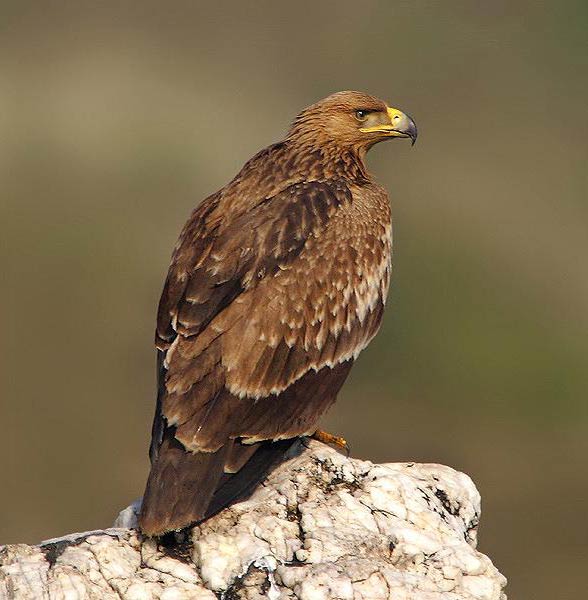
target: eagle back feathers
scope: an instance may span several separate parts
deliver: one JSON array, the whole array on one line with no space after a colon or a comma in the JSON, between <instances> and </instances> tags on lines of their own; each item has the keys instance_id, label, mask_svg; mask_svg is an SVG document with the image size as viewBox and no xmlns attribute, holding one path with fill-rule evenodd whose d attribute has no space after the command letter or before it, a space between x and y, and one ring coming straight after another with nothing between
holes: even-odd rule
<instances>
[{"instance_id":1,"label":"eagle back feathers","mask_svg":"<svg viewBox=\"0 0 588 600\"><path fill-rule=\"evenodd\" d=\"M176 437L190 450L216 451L227 437L254 440L307 433L332 400L327 400L323 409L313 406L312 398L299 399L300 407L293 401L281 431L268 431L247 414L261 412L264 398L279 412L287 403L283 396L290 386L307 374L354 360L376 332L381 320L390 269L390 230L388 202L384 191L373 184L359 188L341 177L292 183L272 196L251 203L251 209L224 213L221 207L230 202L226 190L207 199L193 214L176 247L160 305L156 344L165 353L161 407L168 424L176 427ZM257 184L273 190L270 180L259 175ZM240 191L242 178L238 177L228 186ZM266 411L264 421L271 421Z\"/></svg>"}]
</instances>

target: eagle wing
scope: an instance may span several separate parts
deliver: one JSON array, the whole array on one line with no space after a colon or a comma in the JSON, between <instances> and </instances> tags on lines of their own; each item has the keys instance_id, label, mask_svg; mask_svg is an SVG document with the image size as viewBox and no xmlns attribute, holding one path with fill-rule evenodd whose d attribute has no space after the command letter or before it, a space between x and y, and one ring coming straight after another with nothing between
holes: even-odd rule
<instances>
[{"instance_id":1,"label":"eagle wing","mask_svg":"<svg viewBox=\"0 0 588 600\"><path fill-rule=\"evenodd\" d=\"M230 437L263 438L263 433L245 427L251 419L250 412L262 409L261 399L272 396L279 406L279 395L310 370L319 371L325 365L333 366L341 354L351 359L353 325L362 326L359 322L336 325L326 297L327 282L332 279L326 270L345 270L344 265L332 265L326 255L311 263L310 257L316 254L313 241L323 237L333 216L352 200L351 192L342 181L301 183L291 186L228 223L222 223L210 231L206 208L187 225L175 254L162 298L158 322L158 345L166 353L161 376L165 378L161 412L169 424L176 427L176 437L191 451L215 451ZM191 266L181 260L198 247L198 255L190 254ZM333 298L333 304L344 299Z\"/></svg>"}]
</instances>

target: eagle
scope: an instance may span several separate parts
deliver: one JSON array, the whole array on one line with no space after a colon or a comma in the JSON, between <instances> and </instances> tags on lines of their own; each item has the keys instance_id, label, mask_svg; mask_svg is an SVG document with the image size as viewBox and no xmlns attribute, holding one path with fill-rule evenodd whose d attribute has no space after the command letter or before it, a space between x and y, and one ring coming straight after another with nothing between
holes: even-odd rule
<instances>
[{"instance_id":1,"label":"eagle","mask_svg":"<svg viewBox=\"0 0 588 600\"><path fill-rule=\"evenodd\" d=\"M366 93L346 91L335 93L303 110L295 119L285 138L255 154L227 185L201 202L193 211L176 244L158 308L156 332L158 390L150 451L151 466L139 519L140 530L147 536L160 536L208 518L253 488L298 439L316 433L319 419L333 403L354 362L380 328L391 271L391 215L387 193L368 173L365 162L366 152L379 141L395 138L417 139L417 129L411 117Z\"/></svg>"}]
</instances>

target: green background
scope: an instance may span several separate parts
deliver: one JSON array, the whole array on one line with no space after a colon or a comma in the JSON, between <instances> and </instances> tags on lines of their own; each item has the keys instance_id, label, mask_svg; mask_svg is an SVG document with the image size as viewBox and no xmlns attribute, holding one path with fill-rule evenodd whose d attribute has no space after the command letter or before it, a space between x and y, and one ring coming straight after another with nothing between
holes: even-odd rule
<instances>
[{"instance_id":1,"label":"green background","mask_svg":"<svg viewBox=\"0 0 588 600\"><path fill-rule=\"evenodd\" d=\"M397 141L378 146L368 157L371 170L390 192L395 222L394 276L383 331L363 354L324 426L350 440L354 455L376 461L427 461L447 464L470 473L484 497L479 545L509 579L509 597L541 600L583 597L588 585L588 477L588 359L587 51L588 5L584 2L391 2L138 2L17 2L0 4L1 352L1 437L0 542L32 542L70 532L108 526L120 508L141 494L147 472L147 450L155 387L152 341L156 305L174 242L193 205L226 183L254 151L280 138L299 109L336 90L357 88L380 96L415 117L421 135L415 147Z\"/></svg>"}]
</instances>

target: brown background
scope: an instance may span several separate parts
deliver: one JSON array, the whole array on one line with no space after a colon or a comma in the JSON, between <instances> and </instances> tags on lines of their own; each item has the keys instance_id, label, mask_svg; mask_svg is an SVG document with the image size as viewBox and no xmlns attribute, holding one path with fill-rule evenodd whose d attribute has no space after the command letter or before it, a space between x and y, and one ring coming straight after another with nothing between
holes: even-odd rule
<instances>
[{"instance_id":1,"label":"brown background","mask_svg":"<svg viewBox=\"0 0 588 600\"><path fill-rule=\"evenodd\" d=\"M118 510L141 493L147 470L147 448L154 398L153 316L173 244L193 204L226 183L252 153L280 137L297 110L335 90L357 89L380 95L415 117L421 133L417 146L392 142L372 151L370 168L390 191L395 219L395 270L384 330L361 358L325 426L348 437L355 455L378 461L416 460L447 463L472 475L485 500L479 544L510 579L510 597L541 600L583 597L587 588L588 302L586 170L588 5L584 1L406 2L216 2L135 2L17 2L0 4L0 153L2 249L2 346L0 542L35 541L64 533L109 525Z\"/></svg>"}]
</instances>

